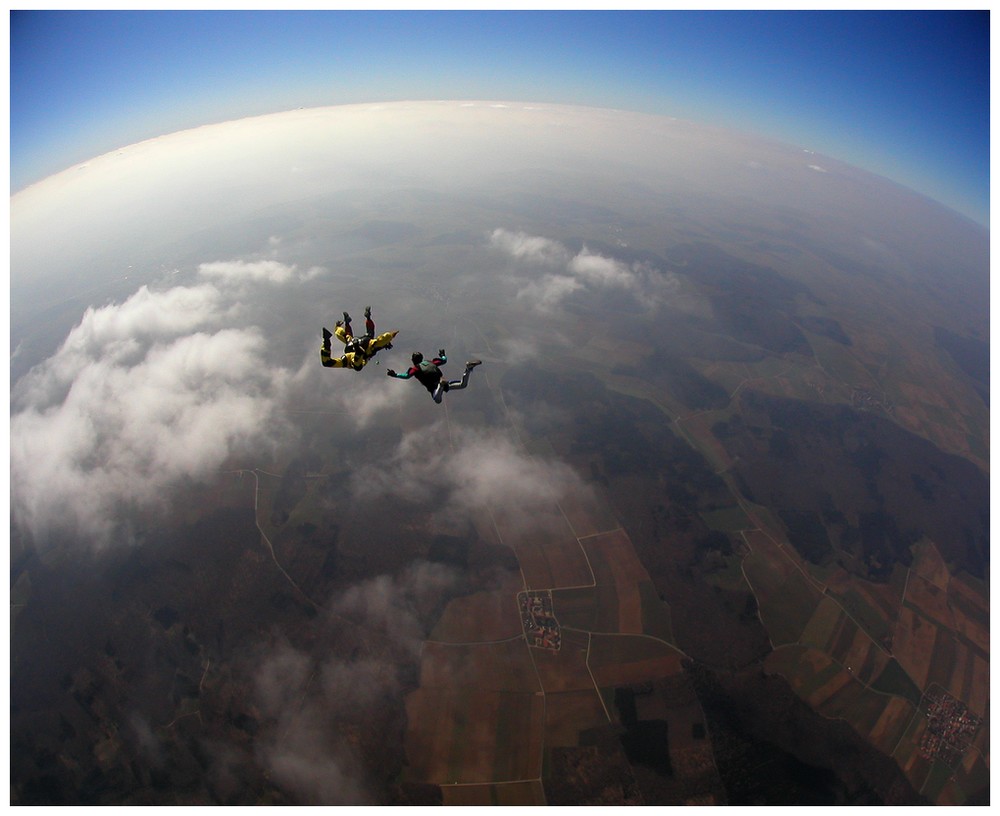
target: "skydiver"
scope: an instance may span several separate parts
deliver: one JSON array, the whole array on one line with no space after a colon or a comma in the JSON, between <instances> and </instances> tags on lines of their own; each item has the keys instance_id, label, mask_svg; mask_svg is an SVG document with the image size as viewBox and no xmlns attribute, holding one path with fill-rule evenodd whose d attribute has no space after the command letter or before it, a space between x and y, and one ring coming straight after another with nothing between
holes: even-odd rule
<instances>
[{"instance_id":1,"label":"skydiver","mask_svg":"<svg viewBox=\"0 0 1000 816\"><path fill-rule=\"evenodd\" d=\"M470 374L473 368L481 364L481 360L476 359L467 362L462 380L445 380L439 367L447 362L447 357L444 349L439 349L439 356L430 361L425 361L421 352L414 352L411 357L412 365L405 373L397 373L391 369L387 370L387 376L403 379L414 377L420 381L429 392L436 403L441 403L444 394L450 390L457 390L467 388Z\"/></svg>"},{"instance_id":2,"label":"skydiver","mask_svg":"<svg viewBox=\"0 0 1000 816\"><path fill-rule=\"evenodd\" d=\"M329 332L324 326L322 330L323 342L320 352L321 362L324 367L351 368L359 372L379 350L392 347L392 341L398 332L398 329L375 336L375 323L371 320L371 306L365 308L366 334L360 337L354 337L351 325L351 318L346 310L343 314L344 319L336 321L334 333ZM330 357L330 338L335 335L345 346L345 353L339 358Z\"/></svg>"}]
</instances>

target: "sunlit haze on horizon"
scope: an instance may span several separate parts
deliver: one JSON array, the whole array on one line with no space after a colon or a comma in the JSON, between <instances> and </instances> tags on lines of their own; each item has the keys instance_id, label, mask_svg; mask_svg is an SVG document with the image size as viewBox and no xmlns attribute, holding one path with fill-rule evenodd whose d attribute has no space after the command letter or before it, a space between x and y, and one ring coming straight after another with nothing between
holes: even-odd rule
<instances>
[{"instance_id":1,"label":"sunlit haze on horizon","mask_svg":"<svg viewBox=\"0 0 1000 816\"><path fill-rule=\"evenodd\" d=\"M989 12L678 12L653 10L626 12L553 11L541 12L457 11L10 12L10 130L12 194L76 164L144 140L198 126L299 108L387 101L435 99L501 100L566 104L637 111L737 129L826 154L906 185L986 225L989 219Z\"/></svg>"}]
</instances>

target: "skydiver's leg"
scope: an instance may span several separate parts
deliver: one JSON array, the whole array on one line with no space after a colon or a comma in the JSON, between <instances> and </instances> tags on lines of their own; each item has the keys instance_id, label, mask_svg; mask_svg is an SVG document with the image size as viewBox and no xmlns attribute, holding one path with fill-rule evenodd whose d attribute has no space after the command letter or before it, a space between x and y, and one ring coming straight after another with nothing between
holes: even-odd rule
<instances>
[{"instance_id":1,"label":"skydiver's leg","mask_svg":"<svg viewBox=\"0 0 1000 816\"><path fill-rule=\"evenodd\" d=\"M448 382L442 379L435 388L432 393L432 397L435 402L440 404L442 401L444 393L448 390Z\"/></svg>"},{"instance_id":2,"label":"skydiver's leg","mask_svg":"<svg viewBox=\"0 0 1000 816\"><path fill-rule=\"evenodd\" d=\"M325 346L320 349L321 364L325 367L343 367L342 358L332 358L330 354L330 349Z\"/></svg>"},{"instance_id":3,"label":"skydiver's leg","mask_svg":"<svg viewBox=\"0 0 1000 816\"><path fill-rule=\"evenodd\" d=\"M334 333L341 342L346 345L352 336L350 332L350 326L345 324L341 321L337 321Z\"/></svg>"},{"instance_id":4,"label":"skydiver's leg","mask_svg":"<svg viewBox=\"0 0 1000 816\"><path fill-rule=\"evenodd\" d=\"M332 335L325 327L322 329L323 341L320 351L321 362L324 367L332 367L333 363L330 356L330 339Z\"/></svg>"},{"instance_id":5,"label":"skydiver's leg","mask_svg":"<svg viewBox=\"0 0 1000 816\"><path fill-rule=\"evenodd\" d=\"M474 360L466 363L466 367L462 379L458 380L449 381L447 390L459 390L467 387L472 369L476 366L481 364L481 360Z\"/></svg>"}]
</instances>

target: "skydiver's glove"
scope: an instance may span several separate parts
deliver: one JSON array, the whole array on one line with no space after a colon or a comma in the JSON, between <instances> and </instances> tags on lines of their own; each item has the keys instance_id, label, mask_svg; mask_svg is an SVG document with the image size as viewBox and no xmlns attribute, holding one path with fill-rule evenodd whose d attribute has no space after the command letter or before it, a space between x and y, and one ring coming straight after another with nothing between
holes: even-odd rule
<instances>
[{"instance_id":1,"label":"skydiver's glove","mask_svg":"<svg viewBox=\"0 0 1000 816\"><path fill-rule=\"evenodd\" d=\"M446 356L445 351L445 349L441 348L443 349L439 349L439 357L443 357L442 358Z\"/></svg>"},{"instance_id":2,"label":"skydiver's glove","mask_svg":"<svg viewBox=\"0 0 1000 816\"><path fill-rule=\"evenodd\" d=\"M386 373L387 375L388 376L393 377L397 374L396 373L395 371L391 369L387 369Z\"/></svg>"}]
</instances>

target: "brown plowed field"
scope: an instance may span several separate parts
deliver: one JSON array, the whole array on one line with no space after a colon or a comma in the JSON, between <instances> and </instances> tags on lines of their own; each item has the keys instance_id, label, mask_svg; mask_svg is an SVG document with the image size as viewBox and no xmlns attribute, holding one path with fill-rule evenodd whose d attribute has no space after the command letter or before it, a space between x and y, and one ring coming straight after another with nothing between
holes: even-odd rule
<instances>
[{"instance_id":1,"label":"brown plowed field","mask_svg":"<svg viewBox=\"0 0 1000 816\"><path fill-rule=\"evenodd\" d=\"M894 632L893 641L893 652L898 661L921 690L926 687L930 664L933 657L938 628L906 606L902 607Z\"/></svg>"},{"instance_id":2,"label":"brown plowed field","mask_svg":"<svg viewBox=\"0 0 1000 816\"><path fill-rule=\"evenodd\" d=\"M581 690L594 690L594 684L587 667L587 636L576 633L565 633L561 647L558 651L543 649L532 649L532 656L545 694ZM583 643L572 642L582 638ZM566 637L576 634L576 638Z\"/></svg>"},{"instance_id":3,"label":"brown plowed field","mask_svg":"<svg viewBox=\"0 0 1000 816\"><path fill-rule=\"evenodd\" d=\"M638 559L631 541L623 529L593 536L582 541L597 580L598 584L610 584L614 587L618 602L618 632L638 634L643 633L641 597L638 584L650 581L649 575Z\"/></svg>"},{"instance_id":4,"label":"brown plowed field","mask_svg":"<svg viewBox=\"0 0 1000 816\"><path fill-rule=\"evenodd\" d=\"M967 638L985 654L989 655L989 604L988 599L960 579L952 579L949 585L949 600L954 616L956 630Z\"/></svg>"},{"instance_id":5,"label":"brown plowed field","mask_svg":"<svg viewBox=\"0 0 1000 816\"><path fill-rule=\"evenodd\" d=\"M937 623L953 629L954 623L953 616L948 604L948 595L947 591L917 574L911 572L906 589L905 602L920 610L923 615Z\"/></svg>"},{"instance_id":6,"label":"brown plowed field","mask_svg":"<svg viewBox=\"0 0 1000 816\"><path fill-rule=\"evenodd\" d=\"M605 725L610 721L604 709L600 698L592 683L590 690L565 692L545 695L545 749L556 747L574 747L579 745L579 733L585 730Z\"/></svg>"},{"instance_id":7,"label":"brown plowed field","mask_svg":"<svg viewBox=\"0 0 1000 816\"><path fill-rule=\"evenodd\" d=\"M497 805L504 806L527 805L545 805L544 791L541 782L532 781L494 785L445 785L441 787L444 805L457 806L484 806Z\"/></svg>"},{"instance_id":8,"label":"brown plowed field","mask_svg":"<svg viewBox=\"0 0 1000 816\"><path fill-rule=\"evenodd\" d=\"M484 592L458 598L449 603L430 636L429 640L453 643L463 643L502 640L519 635L522 631L517 604L517 594L522 588L519 575L515 573L506 573L503 588L489 592Z\"/></svg>"},{"instance_id":9,"label":"brown plowed field","mask_svg":"<svg viewBox=\"0 0 1000 816\"><path fill-rule=\"evenodd\" d=\"M465 687L453 690L442 688L419 689L407 697L406 706L409 726L406 734L407 778L443 785L450 783L487 783L539 778L542 743L542 697L538 694L494 692Z\"/></svg>"},{"instance_id":10,"label":"brown plowed field","mask_svg":"<svg viewBox=\"0 0 1000 816\"><path fill-rule=\"evenodd\" d=\"M525 581L529 589L547 589L563 587L589 586L593 582L591 572L585 557L569 524L557 506L553 506L551 513L532 517L533 525L528 529L518 514L511 512L495 512L494 517L500 539L516 553Z\"/></svg>"},{"instance_id":11,"label":"brown plowed field","mask_svg":"<svg viewBox=\"0 0 1000 816\"><path fill-rule=\"evenodd\" d=\"M890 697L878 720L870 731L869 738L874 745L884 753L891 755L916 710L914 706L902 697Z\"/></svg>"},{"instance_id":12,"label":"brown plowed field","mask_svg":"<svg viewBox=\"0 0 1000 816\"><path fill-rule=\"evenodd\" d=\"M609 504L602 494L596 490L592 496L581 496L573 494L561 500L560 505L576 537L581 538L618 529L620 524Z\"/></svg>"},{"instance_id":13,"label":"brown plowed field","mask_svg":"<svg viewBox=\"0 0 1000 816\"><path fill-rule=\"evenodd\" d=\"M428 642L424 644L421 665L420 688L433 688L452 689L463 686L468 686L483 690L536 692L541 690L531 660L526 643L520 638L509 642L494 644L451 645Z\"/></svg>"},{"instance_id":14,"label":"brown plowed field","mask_svg":"<svg viewBox=\"0 0 1000 816\"><path fill-rule=\"evenodd\" d=\"M654 679L672 676L682 671L680 653L669 646L645 636L623 635L594 635L591 645L590 669L600 687L605 688L644 682Z\"/></svg>"}]
</instances>

